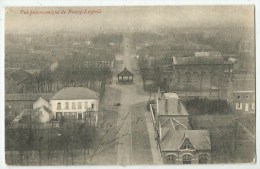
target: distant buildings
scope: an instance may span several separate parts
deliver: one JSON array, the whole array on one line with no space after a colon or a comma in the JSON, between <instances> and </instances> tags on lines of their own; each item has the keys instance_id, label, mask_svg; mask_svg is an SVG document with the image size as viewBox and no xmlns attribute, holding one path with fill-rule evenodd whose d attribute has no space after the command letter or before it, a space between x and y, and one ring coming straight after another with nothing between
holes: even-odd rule
<instances>
[{"instance_id":1,"label":"distant buildings","mask_svg":"<svg viewBox=\"0 0 260 169\"><path fill-rule=\"evenodd\" d=\"M243 80L245 81L235 82L230 82L228 86L228 90L227 92L228 96L227 99L229 104L230 104L233 111L233 112L238 113L247 113L245 114L251 113L255 113L255 96L256 98L255 91L255 80Z\"/></svg>"},{"instance_id":2,"label":"distant buildings","mask_svg":"<svg viewBox=\"0 0 260 169\"><path fill-rule=\"evenodd\" d=\"M25 109L35 109L40 107L44 105L48 107L47 104L52 96L55 95L52 93L23 93L19 94L6 94L5 97L5 105L10 109L12 110L12 114L16 115L20 113ZM43 102L48 102L45 104L41 103ZM42 101L43 100L45 101Z\"/></svg>"},{"instance_id":3,"label":"distant buildings","mask_svg":"<svg viewBox=\"0 0 260 169\"><path fill-rule=\"evenodd\" d=\"M162 94L162 96L160 92L156 95L156 103L153 108L151 105L151 112L152 112L155 124L155 129L158 134L158 144L163 161L164 164L204 164L211 163L211 143L209 133L207 130L190 130L189 119L189 115L176 93L166 93Z\"/></svg>"},{"instance_id":4,"label":"distant buildings","mask_svg":"<svg viewBox=\"0 0 260 169\"><path fill-rule=\"evenodd\" d=\"M80 120L84 120L87 118L95 117L91 119L94 121L95 125L96 124L98 116L99 106L99 94L87 88L79 87L67 87L62 89L53 96L50 101L51 109L54 117L59 121L62 117L67 118L71 118Z\"/></svg>"},{"instance_id":5,"label":"distant buildings","mask_svg":"<svg viewBox=\"0 0 260 169\"><path fill-rule=\"evenodd\" d=\"M226 84L232 78L233 66L233 62L226 60L219 56L205 56L202 52L203 56L185 57L173 57L172 61L172 65L165 68L161 69L161 78L162 82L167 90L172 90L179 91L177 90L190 91L209 91L221 88L223 84Z\"/></svg>"}]
</instances>

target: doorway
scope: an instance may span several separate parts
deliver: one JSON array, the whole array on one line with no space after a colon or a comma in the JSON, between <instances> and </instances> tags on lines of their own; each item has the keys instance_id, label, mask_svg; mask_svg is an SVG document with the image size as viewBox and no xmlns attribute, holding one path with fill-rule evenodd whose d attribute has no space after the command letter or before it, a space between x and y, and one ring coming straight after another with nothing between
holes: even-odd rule
<instances>
[{"instance_id":1,"label":"doorway","mask_svg":"<svg viewBox=\"0 0 260 169\"><path fill-rule=\"evenodd\" d=\"M78 120L82 120L82 113L78 113Z\"/></svg>"}]
</instances>

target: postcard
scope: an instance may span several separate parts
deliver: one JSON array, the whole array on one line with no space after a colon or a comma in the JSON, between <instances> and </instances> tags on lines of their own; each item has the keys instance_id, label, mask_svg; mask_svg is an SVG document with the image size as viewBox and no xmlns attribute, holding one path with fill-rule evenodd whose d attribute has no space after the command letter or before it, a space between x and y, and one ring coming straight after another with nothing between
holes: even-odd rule
<instances>
[{"instance_id":1,"label":"postcard","mask_svg":"<svg viewBox=\"0 0 260 169\"><path fill-rule=\"evenodd\" d=\"M5 7L4 47L5 51L4 62L5 91L4 96L5 116L5 163L9 166L62 166L109 165L113 166L150 165L237 164L245 163L256 164L256 80L255 5L247 5L234 5L122 6L35 6Z\"/></svg>"}]
</instances>

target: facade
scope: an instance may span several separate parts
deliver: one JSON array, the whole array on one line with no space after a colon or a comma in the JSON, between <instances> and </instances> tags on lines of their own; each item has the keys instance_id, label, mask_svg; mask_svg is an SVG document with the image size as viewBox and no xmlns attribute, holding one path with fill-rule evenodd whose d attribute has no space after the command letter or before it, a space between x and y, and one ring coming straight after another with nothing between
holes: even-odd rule
<instances>
[{"instance_id":1,"label":"facade","mask_svg":"<svg viewBox=\"0 0 260 169\"><path fill-rule=\"evenodd\" d=\"M40 124L41 123L45 123L50 122L50 121L53 117L51 110L47 107L43 105L43 106L40 107L35 109L37 111Z\"/></svg>"},{"instance_id":2,"label":"facade","mask_svg":"<svg viewBox=\"0 0 260 169\"><path fill-rule=\"evenodd\" d=\"M194 56L192 57L173 57L172 66L161 69L161 80L163 83L166 90L170 91L174 90L175 91L210 91L217 89L221 89L226 83L232 79L233 66L233 62L226 60L219 56Z\"/></svg>"},{"instance_id":3,"label":"facade","mask_svg":"<svg viewBox=\"0 0 260 169\"><path fill-rule=\"evenodd\" d=\"M43 97L38 97L40 98L35 102L33 104L33 109L36 109L41 107L44 106L48 108L50 108L50 106L49 102L42 98Z\"/></svg>"},{"instance_id":4,"label":"facade","mask_svg":"<svg viewBox=\"0 0 260 169\"><path fill-rule=\"evenodd\" d=\"M99 109L99 94L87 88L79 87L67 87L62 89L54 95L51 99L50 103L52 112L54 117L59 121L62 117L67 118L74 118L79 120L83 120L93 115L96 120L97 120L98 113Z\"/></svg>"},{"instance_id":5,"label":"facade","mask_svg":"<svg viewBox=\"0 0 260 169\"><path fill-rule=\"evenodd\" d=\"M236 113L247 113L245 114L251 113L255 113L255 102L256 104L255 97L255 81L253 80L249 80L241 84L233 83L229 83L228 88L228 95L227 100L228 102L231 106L232 110Z\"/></svg>"},{"instance_id":6,"label":"facade","mask_svg":"<svg viewBox=\"0 0 260 169\"><path fill-rule=\"evenodd\" d=\"M170 131L165 130L167 131L163 133L163 137L161 139L161 154L163 161L164 164L206 164L211 163L211 147L209 134L207 130L186 130Z\"/></svg>"},{"instance_id":7,"label":"facade","mask_svg":"<svg viewBox=\"0 0 260 169\"><path fill-rule=\"evenodd\" d=\"M162 159L164 164L204 164L211 163L211 143L209 133L207 130L191 130L189 122L189 115L178 96L176 93L167 93L161 94L159 91L155 98L156 102L155 109L155 113L151 110L155 120L155 129L158 135L157 140Z\"/></svg>"}]
</instances>

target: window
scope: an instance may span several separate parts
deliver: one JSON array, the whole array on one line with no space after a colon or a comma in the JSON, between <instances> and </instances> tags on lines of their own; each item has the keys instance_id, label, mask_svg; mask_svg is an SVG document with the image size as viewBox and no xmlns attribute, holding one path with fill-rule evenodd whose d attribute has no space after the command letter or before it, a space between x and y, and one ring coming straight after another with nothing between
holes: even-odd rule
<instances>
[{"instance_id":1,"label":"window","mask_svg":"<svg viewBox=\"0 0 260 169\"><path fill-rule=\"evenodd\" d=\"M175 164L176 162L176 156L174 155L167 155L166 158L166 164Z\"/></svg>"},{"instance_id":2,"label":"window","mask_svg":"<svg viewBox=\"0 0 260 169\"><path fill-rule=\"evenodd\" d=\"M61 103L59 101L57 104L57 110L61 110Z\"/></svg>"},{"instance_id":3,"label":"window","mask_svg":"<svg viewBox=\"0 0 260 169\"><path fill-rule=\"evenodd\" d=\"M75 102L72 102L72 109L76 109L75 104Z\"/></svg>"},{"instance_id":4,"label":"window","mask_svg":"<svg viewBox=\"0 0 260 169\"><path fill-rule=\"evenodd\" d=\"M240 99L240 95L236 97L238 98L236 99Z\"/></svg>"},{"instance_id":5,"label":"window","mask_svg":"<svg viewBox=\"0 0 260 169\"><path fill-rule=\"evenodd\" d=\"M249 96L247 95L244 97L247 99L249 99Z\"/></svg>"},{"instance_id":6,"label":"window","mask_svg":"<svg viewBox=\"0 0 260 169\"><path fill-rule=\"evenodd\" d=\"M200 155L199 156L199 164L207 164L207 154L202 154Z\"/></svg>"},{"instance_id":7,"label":"window","mask_svg":"<svg viewBox=\"0 0 260 169\"><path fill-rule=\"evenodd\" d=\"M185 138L185 139L182 144L180 148L180 149L184 150L183 149L187 150L188 149L194 149L193 145L192 144L189 139L190 138Z\"/></svg>"},{"instance_id":8,"label":"window","mask_svg":"<svg viewBox=\"0 0 260 169\"><path fill-rule=\"evenodd\" d=\"M190 149L189 141L186 139L185 142L185 149Z\"/></svg>"},{"instance_id":9,"label":"window","mask_svg":"<svg viewBox=\"0 0 260 169\"><path fill-rule=\"evenodd\" d=\"M242 103L236 103L236 108L237 110L241 110L242 108Z\"/></svg>"},{"instance_id":10,"label":"window","mask_svg":"<svg viewBox=\"0 0 260 169\"><path fill-rule=\"evenodd\" d=\"M255 110L255 103L252 103L252 110Z\"/></svg>"},{"instance_id":11,"label":"window","mask_svg":"<svg viewBox=\"0 0 260 169\"><path fill-rule=\"evenodd\" d=\"M92 101L91 105L91 108L94 109L94 103Z\"/></svg>"},{"instance_id":12,"label":"window","mask_svg":"<svg viewBox=\"0 0 260 169\"><path fill-rule=\"evenodd\" d=\"M85 109L89 108L88 107L88 102L85 102Z\"/></svg>"},{"instance_id":13,"label":"window","mask_svg":"<svg viewBox=\"0 0 260 169\"><path fill-rule=\"evenodd\" d=\"M65 109L69 109L69 102L65 102Z\"/></svg>"},{"instance_id":14,"label":"window","mask_svg":"<svg viewBox=\"0 0 260 169\"><path fill-rule=\"evenodd\" d=\"M69 112L65 112L64 114L65 118L69 118Z\"/></svg>"},{"instance_id":15,"label":"window","mask_svg":"<svg viewBox=\"0 0 260 169\"><path fill-rule=\"evenodd\" d=\"M78 109L82 109L82 103L80 102L78 102Z\"/></svg>"},{"instance_id":16,"label":"window","mask_svg":"<svg viewBox=\"0 0 260 169\"><path fill-rule=\"evenodd\" d=\"M191 164L191 155L183 155L183 164Z\"/></svg>"},{"instance_id":17,"label":"window","mask_svg":"<svg viewBox=\"0 0 260 169\"><path fill-rule=\"evenodd\" d=\"M76 118L77 117L77 113L75 112L70 112L69 115L70 118Z\"/></svg>"}]
</instances>

